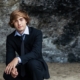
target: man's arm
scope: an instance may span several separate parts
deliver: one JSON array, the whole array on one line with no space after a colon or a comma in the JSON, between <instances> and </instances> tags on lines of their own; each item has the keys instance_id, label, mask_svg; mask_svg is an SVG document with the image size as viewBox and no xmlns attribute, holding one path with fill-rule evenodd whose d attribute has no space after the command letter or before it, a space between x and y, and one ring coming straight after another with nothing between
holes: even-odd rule
<instances>
[{"instance_id":1,"label":"man's arm","mask_svg":"<svg viewBox=\"0 0 80 80\"><path fill-rule=\"evenodd\" d=\"M6 74L10 74L13 68L15 68L18 63L18 58L16 56L15 51L12 45L12 40L11 39L7 37L6 44L6 65L5 72Z\"/></svg>"},{"instance_id":2,"label":"man's arm","mask_svg":"<svg viewBox=\"0 0 80 80\"><path fill-rule=\"evenodd\" d=\"M15 51L12 45L13 43L11 39L9 38L11 37L7 37L6 42L6 65L8 65L16 56Z\"/></svg>"},{"instance_id":3,"label":"man's arm","mask_svg":"<svg viewBox=\"0 0 80 80\"><path fill-rule=\"evenodd\" d=\"M32 48L31 52L28 53L22 56L20 56L22 63L23 64L27 63L29 61L27 60L33 59L37 59L42 56L42 32L40 31L37 32L39 33L36 33L35 41Z\"/></svg>"}]
</instances>

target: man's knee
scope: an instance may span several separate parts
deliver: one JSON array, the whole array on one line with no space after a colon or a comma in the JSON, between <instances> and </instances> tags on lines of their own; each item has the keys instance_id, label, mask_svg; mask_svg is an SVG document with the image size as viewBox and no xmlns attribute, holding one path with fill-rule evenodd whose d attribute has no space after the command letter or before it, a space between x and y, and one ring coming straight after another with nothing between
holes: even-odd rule
<instances>
[{"instance_id":1,"label":"man's knee","mask_svg":"<svg viewBox=\"0 0 80 80\"><path fill-rule=\"evenodd\" d=\"M18 80L18 78L16 78L18 77L14 78L9 74L3 73L3 76L4 80Z\"/></svg>"},{"instance_id":2,"label":"man's knee","mask_svg":"<svg viewBox=\"0 0 80 80\"><path fill-rule=\"evenodd\" d=\"M30 60L27 64L27 65L30 69L37 70L37 69L41 70L42 68L42 63L40 61L36 60Z\"/></svg>"},{"instance_id":3,"label":"man's knee","mask_svg":"<svg viewBox=\"0 0 80 80\"><path fill-rule=\"evenodd\" d=\"M11 75L9 75L5 73L4 72L3 77L5 80L10 80L11 79Z\"/></svg>"}]
</instances>

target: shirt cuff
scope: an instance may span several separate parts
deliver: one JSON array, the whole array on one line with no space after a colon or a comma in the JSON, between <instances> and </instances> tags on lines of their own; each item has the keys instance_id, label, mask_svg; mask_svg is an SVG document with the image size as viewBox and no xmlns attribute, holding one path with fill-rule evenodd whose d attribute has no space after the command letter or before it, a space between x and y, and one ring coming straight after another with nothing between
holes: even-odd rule
<instances>
[{"instance_id":1,"label":"shirt cuff","mask_svg":"<svg viewBox=\"0 0 80 80\"><path fill-rule=\"evenodd\" d=\"M20 64L21 62L21 61L20 57L17 57L19 62Z\"/></svg>"}]
</instances>

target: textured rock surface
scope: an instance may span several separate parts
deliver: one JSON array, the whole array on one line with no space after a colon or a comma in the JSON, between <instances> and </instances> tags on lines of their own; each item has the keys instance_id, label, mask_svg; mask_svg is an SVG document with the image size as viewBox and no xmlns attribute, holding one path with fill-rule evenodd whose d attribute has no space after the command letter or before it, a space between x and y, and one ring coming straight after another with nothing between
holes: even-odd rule
<instances>
[{"instance_id":1,"label":"textured rock surface","mask_svg":"<svg viewBox=\"0 0 80 80\"><path fill-rule=\"evenodd\" d=\"M9 15L14 9L19 8L19 2L20 4L20 8L23 9L28 12L31 17L31 20L29 26L32 26L37 28L41 30L42 30L43 34L43 48L42 50L44 59L47 61L52 62L61 62L61 63L70 61L68 62L80 61L80 0L73 1L71 0L33 0L13 0L0 0L0 17L0 30L1 28L0 35L0 61L3 62L5 61L4 56L5 58L5 42L6 36L14 29L8 28L6 27L8 27Z\"/></svg>"},{"instance_id":2,"label":"textured rock surface","mask_svg":"<svg viewBox=\"0 0 80 80\"><path fill-rule=\"evenodd\" d=\"M19 8L19 0L13 0L15 1L11 0L0 0L0 62L4 62L5 60L5 56L6 50L5 49L6 45L5 47L6 42L5 44L6 38L6 36L10 33L12 33L10 32L14 29L9 28L8 22L9 20L9 14L14 10L18 8Z\"/></svg>"},{"instance_id":3,"label":"textured rock surface","mask_svg":"<svg viewBox=\"0 0 80 80\"><path fill-rule=\"evenodd\" d=\"M22 9L27 10L30 15L30 16L34 17L31 19L33 19L30 25L35 26L37 27L35 28L41 29L43 33L43 56L46 61L55 62L61 62L61 63L69 61L69 62L80 61L80 57L79 59L80 53L80 46L79 41L80 43L79 39L80 35L80 0L73 1L71 0L34 0L36 1L30 0L23 0L23 1L22 5L21 3Z\"/></svg>"}]
</instances>

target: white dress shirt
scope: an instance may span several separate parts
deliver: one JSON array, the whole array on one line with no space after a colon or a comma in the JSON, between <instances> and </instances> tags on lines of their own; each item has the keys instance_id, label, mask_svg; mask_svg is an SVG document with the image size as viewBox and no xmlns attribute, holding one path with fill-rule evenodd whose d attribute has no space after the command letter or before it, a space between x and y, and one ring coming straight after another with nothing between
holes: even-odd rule
<instances>
[{"instance_id":1,"label":"white dress shirt","mask_svg":"<svg viewBox=\"0 0 80 80\"><path fill-rule=\"evenodd\" d=\"M27 25L23 33L21 34L16 30L16 31L14 36L19 35L17 36L22 36L24 34L30 35L29 34L29 29ZM21 63L22 62L19 56L18 59L19 63Z\"/></svg>"}]
</instances>

